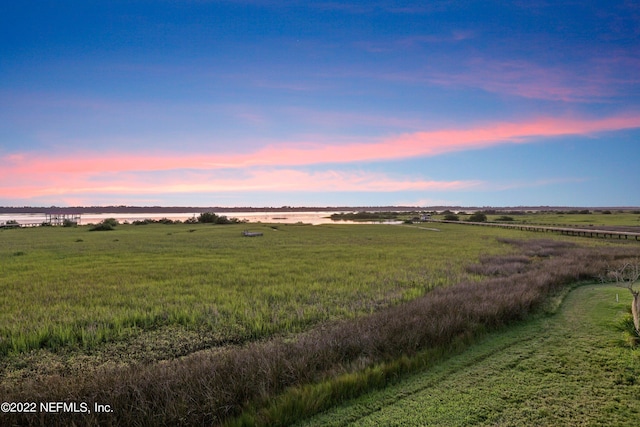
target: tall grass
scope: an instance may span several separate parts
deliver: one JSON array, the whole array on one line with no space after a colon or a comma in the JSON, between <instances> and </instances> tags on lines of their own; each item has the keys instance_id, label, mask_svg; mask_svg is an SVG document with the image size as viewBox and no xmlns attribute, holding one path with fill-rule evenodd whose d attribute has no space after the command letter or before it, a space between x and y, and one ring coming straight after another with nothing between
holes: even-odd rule
<instances>
[{"instance_id":1,"label":"tall grass","mask_svg":"<svg viewBox=\"0 0 640 427\"><path fill-rule=\"evenodd\" d=\"M515 273L510 267L502 270L494 266L513 264L514 258L486 257L480 260L484 267L471 270L491 272L492 277L479 281L464 280L455 285L434 288L419 298L378 310L369 315L329 322L296 336L277 337L219 350L198 352L180 359L144 366L106 369L98 375L88 378L49 378L24 384L20 390L0 390L4 400L71 400L106 403L117 409L111 414L66 414L46 419L47 423L61 424L78 421L83 424L158 425L217 424L236 416L250 406L260 408L291 387L323 382L337 376L345 383L339 387L320 388L320 393L314 393L317 405L303 405L306 409L295 417L304 416L341 396L355 395L371 386L387 382L387 377L403 370L402 366L385 370L374 367L381 363L392 364L432 348L442 348L524 318L541 309L549 298L577 281L591 279L603 272L609 259L639 255L637 246L585 248L552 240L523 242L507 240L524 255L515 258L519 266ZM292 415L280 412L258 411L248 418L254 423L275 424L279 419ZM27 424L39 424L36 417L16 415L11 421ZM505 270L510 275L492 273Z\"/></svg>"},{"instance_id":2,"label":"tall grass","mask_svg":"<svg viewBox=\"0 0 640 427\"><path fill-rule=\"evenodd\" d=\"M453 284L465 275L463 264L475 260L485 250L500 252L502 248L494 243L487 249L486 231L469 232L453 228L439 234L414 228L370 225L354 226L279 226L278 232L265 225L254 226L266 233L262 239L242 239L240 232L245 225L218 226L197 224L179 225L154 224L141 227L122 225L107 233L89 233L85 227L3 230L0 251L0 355L17 354L43 348L53 350L78 347L88 349L127 338L132 334L177 326L207 337L207 341L196 346L249 341L282 332L301 331L319 322L352 317L419 296L429 289Z\"/></svg>"}]
</instances>

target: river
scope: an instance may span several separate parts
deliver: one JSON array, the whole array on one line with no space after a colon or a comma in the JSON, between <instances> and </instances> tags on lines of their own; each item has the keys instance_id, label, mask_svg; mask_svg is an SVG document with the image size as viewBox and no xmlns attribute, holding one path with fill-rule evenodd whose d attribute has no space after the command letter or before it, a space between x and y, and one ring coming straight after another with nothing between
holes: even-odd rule
<instances>
[{"instance_id":1,"label":"river","mask_svg":"<svg viewBox=\"0 0 640 427\"><path fill-rule=\"evenodd\" d=\"M276 223L302 223L315 225L332 223L343 224L363 223L359 221L334 221L329 218L332 214L342 212L316 211L269 212L263 211L245 212L240 211L236 212L225 212L217 214L249 222ZM93 214L87 213L80 216L80 224L98 223L107 218L114 218L123 223L146 219L157 220L165 218L173 220L184 221L191 218L197 218L200 213L128 213L124 212L112 213ZM9 214L0 214L0 226L10 221L15 221L22 225L40 224L48 220L44 213L36 214L13 213ZM398 223L398 221L388 221L385 223ZM379 221L371 221L377 223Z\"/></svg>"}]
</instances>

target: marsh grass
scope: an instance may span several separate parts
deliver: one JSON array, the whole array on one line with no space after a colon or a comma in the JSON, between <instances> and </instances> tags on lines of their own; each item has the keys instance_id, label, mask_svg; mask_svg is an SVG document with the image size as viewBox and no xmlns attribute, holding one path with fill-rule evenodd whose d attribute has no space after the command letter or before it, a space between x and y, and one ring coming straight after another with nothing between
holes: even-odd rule
<instances>
[{"instance_id":1,"label":"marsh grass","mask_svg":"<svg viewBox=\"0 0 640 427\"><path fill-rule=\"evenodd\" d=\"M500 241L485 234L454 235L463 227L443 229L464 243L438 239L447 233L429 233L415 228L370 226L355 230L336 227L286 229L289 239L252 253L252 266L259 271L259 283L233 272L231 259L227 260L227 275L248 281L243 287L245 302L228 311L239 345L201 351L179 358L156 363L102 367L92 375L68 377L52 375L22 382L19 388L3 387L0 393L5 400L70 400L108 403L118 410L112 414L66 414L46 420L60 425L75 421L84 424L150 425L219 424L240 415L242 422L269 425L292 421L372 388L383 387L397 377L430 360L424 354L444 352L485 333L527 318L545 308L545 302L572 284L599 275L612 257L637 256L637 246L586 248L560 240L513 240L517 233L498 233ZM299 328L283 322L278 330L279 315L291 320L279 305L291 300L297 317L304 319L317 303L330 305L318 324L311 315L310 328ZM289 273L281 287L269 286L269 264L281 262L284 252L297 259L284 273ZM266 240L236 238L235 243L249 246L241 248L233 244L229 233L226 244L220 234L216 242L237 256ZM296 282L299 274L310 270L324 281L322 289ZM435 287L423 272L432 262L446 279ZM477 261L485 265L466 277L463 266ZM198 322L194 318L169 317L167 321L178 325ZM17 416L11 419L26 424L38 422L33 418ZM198 255L197 245L206 245L206 240L192 242L191 256ZM407 299L405 289L420 289L421 295ZM335 274L328 268L329 260L339 260ZM503 271L482 279L478 272ZM313 261L325 260L321 269L313 269ZM507 254L506 262L491 252ZM458 268L451 262L457 251ZM223 313L219 305L210 315ZM517 271L502 265L518 264ZM282 402L280 407L272 407L270 402ZM391 291L394 303L386 300ZM364 260L377 260L372 266ZM521 255L514 256L514 246ZM185 294L197 291L198 285ZM359 299L355 305L349 298ZM373 303L362 302L369 297ZM292 280L297 286L287 286Z\"/></svg>"},{"instance_id":2,"label":"marsh grass","mask_svg":"<svg viewBox=\"0 0 640 427\"><path fill-rule=\"evenodd\" d=\"M132 331L148 331L176 325L216 337L221 342L243 342L269 336L275 333L300 331L319 322L340 318L350 318L417 297L432 288L451 285L466 275L462 264L475 261L481 252L503 250L499 244L492 243L487 247L487 234L482 232L463 232L453 228L444 233L432 233L409 227L373 226L280 226L277 232L266 225L256 226L265 233L264 239L244 239L240 237L241 225L174 225L151 224L144 227L121 225L108 233L89 233L85 227L4 230L0 242L0 303L4 309L0 314L0 354L7 355L45 348L55 351L69 346L89 349L130 336Z\"/></svg>"}]
</instances>

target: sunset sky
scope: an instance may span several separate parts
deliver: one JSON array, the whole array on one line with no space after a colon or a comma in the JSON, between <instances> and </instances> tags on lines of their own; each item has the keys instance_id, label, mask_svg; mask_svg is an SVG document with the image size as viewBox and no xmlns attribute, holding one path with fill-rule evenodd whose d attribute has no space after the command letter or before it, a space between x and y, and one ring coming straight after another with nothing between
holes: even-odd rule
<instances>
[{"instance_id":1,"label":"sunset sky","mask_svg":"<svg viewBox=\"0 0 640 427\"><path fill-rule=\"evenodd\" d=\"M0 16L0 206L184 205L189 206L379 206L383 205L530 206L640 206L640 3L633 0L396 1L209 0L112 0L106 1L27 0L4 2Z\"/></svg>"}]
</instances>

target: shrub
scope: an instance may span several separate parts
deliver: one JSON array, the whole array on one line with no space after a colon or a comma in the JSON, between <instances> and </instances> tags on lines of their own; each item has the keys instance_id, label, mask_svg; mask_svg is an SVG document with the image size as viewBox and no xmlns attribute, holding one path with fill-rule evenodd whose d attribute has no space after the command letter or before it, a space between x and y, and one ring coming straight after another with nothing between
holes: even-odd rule
<instances>
[{"instance_id":1,"label":"shrub","mask_svg":"<svg viewBox=\"0 0 640 427\"><path fill-rule=\"evenodd\" d=\"M200 223L216 223L218 219L218 217L215 213L209 212L203 212L198 216L197 221Z\"/></svg>"},{"instance_id":2,"label":"shrub","mask_svg":"<svg viewBox=\"0 0 640 427\"><path fill-rule=\"evenodd\" d=\"M225 216L219 216L214 213L210 212L205 212L198 215L197 222L201 223L224 224L231 224L240 222L237 218L229 218ZM187 223L191 223L189 220Z\"/></svg>"},{"instance_id":3,"label":"shrub","mask_svg":"<svg viewBox=\"0 0 640 427\"><path fill-rule=\"evenodd\" d=\"M622 319L620 319L617 325L617 329L623 333L623 337L624 343L632 348L637 348L640 341L640 338L636 332L632 314L630 308L629 311Z\"/></svg>"},{"instance_id":4,"label":"shrub","mask_svg":"<svg viewBox=\"0 0 640 427\"><path fill-rule=\"evenodd\" d=\"M459 216L455 214L451 213L444 215L444 220L451 221L459 221Z\"/></svg>"},{"instance_id":5,"label":"shrub","mask_svg":"<svg viewBox=\"0 0 640 427\"><path fill-rule=\"evenodd\" d=\"M108 231L112 230L119 224L117 220L113 218L108 218L106 219L91 228L90 231Z\"/></svg>"},{"instance_id":6,"label":"shrub","mask_svg":"<svg viewBox=\"0 0 640 427\"><path fill-rule=\"evenodd\" d=\"M473 222L485 222L487 221L487 217L485 213L481 212L479 212L472 214L468 219L468 221Z\"/></svg>"},{"instance_id":7,"label":"shrub","mask_svg":"<svg viewBox=\"0 0 640 427\"><path fill-rule=\"evenodd\" d=\"M91 231L109 231L114 229L114 227L107 223L102 222L94 226L89 230Z\"/></svg>"}]
</instances>

